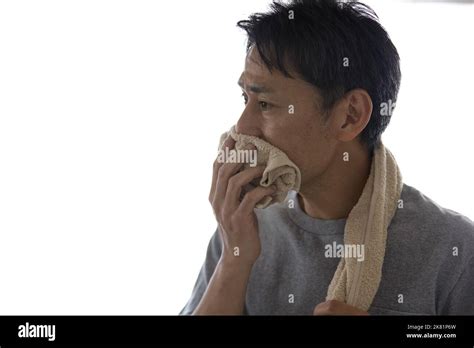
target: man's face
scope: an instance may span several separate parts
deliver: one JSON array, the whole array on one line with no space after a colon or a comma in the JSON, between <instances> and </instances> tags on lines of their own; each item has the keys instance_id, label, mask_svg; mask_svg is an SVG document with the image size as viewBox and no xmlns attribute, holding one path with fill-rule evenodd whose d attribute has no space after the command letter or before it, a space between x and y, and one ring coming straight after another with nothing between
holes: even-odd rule
<instances>
[{"instance_id":1,"label":"man's face","mask_svg":"<svg viewBox=\"0 0 474 348\"><path fill-rule=\"evenodd\" d=\"M325 125L324 118L318 107L321 102L321 97L314 87L300 79L287 78L280 72L274 69L271 73L264 65L256 48L252 48L246 58L244 71L239 81L246 101L245 108L236 126L236 132L259 137L284 151L288 156L300 169L302 176L302 188L325 172L335 155L337 142L330 134L329 126Z\"/></svg>"}]
</instances>

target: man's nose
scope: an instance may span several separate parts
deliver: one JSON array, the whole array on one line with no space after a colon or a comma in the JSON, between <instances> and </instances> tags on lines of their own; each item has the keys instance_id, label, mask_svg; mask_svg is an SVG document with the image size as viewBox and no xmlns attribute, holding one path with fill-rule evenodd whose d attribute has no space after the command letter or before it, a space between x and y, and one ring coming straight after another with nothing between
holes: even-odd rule
<instances>
[{"instance_id":1,"label":"man's nose","mask_svg":"<svg viewBox=\"0 0 474 348\"><path fill-rule=\"evenodd\" d=\"M235 132L259 137L262 135L260 128L260 121L258 113L253 110L249 104L247 104L241 116L235 126Z\"/></svg>"}]
</instances>

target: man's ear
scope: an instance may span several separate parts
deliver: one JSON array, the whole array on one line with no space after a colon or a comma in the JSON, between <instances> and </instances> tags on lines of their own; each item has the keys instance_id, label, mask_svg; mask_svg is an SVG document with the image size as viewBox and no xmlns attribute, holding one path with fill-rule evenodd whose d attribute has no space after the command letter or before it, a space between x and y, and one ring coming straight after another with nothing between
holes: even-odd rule
<instances>
[{"instance_id":1,"label":"man's ear","mask_svg":"<svg viewBox=\"0 0 474 348\"><path fill-rule=\"evenodd\" d=\"M369 122L372 112L373 106L371 98L365 89L355 89L348 92L337 102L332 111L331 122L331 127L335 137L340 141L346 142L351 141L357 137L365 128Z\"/></svg>"}]
</instances>

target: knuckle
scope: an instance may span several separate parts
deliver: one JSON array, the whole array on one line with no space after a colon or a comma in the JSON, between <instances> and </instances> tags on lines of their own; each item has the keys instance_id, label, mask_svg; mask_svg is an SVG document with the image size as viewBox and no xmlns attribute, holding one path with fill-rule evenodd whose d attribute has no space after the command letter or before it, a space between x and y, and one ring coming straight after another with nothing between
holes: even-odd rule
<instances>
[{"instance_id":1,"label":"knuckle","mask_svg":"<svg viewBox=\"0 0 474 348\"><path fill-rule=\"evenodd\" d=\"M259 197L260 195L260 190L258 187L250 191L245 195L248 196L248 199L253 200Z\"/></svg>"},{"instance_id":2,"label":"knuckle","mask_svg":"<svg viewBox=\"0 0 474 348\"><path fill-rule=\"evenodd\" d=\"M221 165L218 169L218 176L221 177L226 173L227 166L225 165Z\"/></svg>"},{"instance_id":3,"label":"knuckle","mask_svg":"<svg viewBox=\"0 0 474 348\"><path fill-rule=\"evenodd\" d=\"M233 226L237 225L241 220L241 218L238 213L231 215L230 217L230 221Z\"/></svg>"},{"instance_id":4,"label":"knuckle","mask_svg":"<svg viewBox=\"0 0 474 348\"><path fill-rule=\"evenodd\" d=\"M231 189L233 189L237 187L239 182L239 178L236 176L231 176L233 177L229 178L228 183L228 187Z\"/></svg>"},{"instance_id":5,"label":"knuckle","mask_svg":"<svg viewBox=\"0 0 474 348\"><path fill-rule=\"evenodd\" d=\"M335 310L337 307L337 302L334 300L330 300L326 302L326 308L330 311Z\"/></svg>"}]
</instances>

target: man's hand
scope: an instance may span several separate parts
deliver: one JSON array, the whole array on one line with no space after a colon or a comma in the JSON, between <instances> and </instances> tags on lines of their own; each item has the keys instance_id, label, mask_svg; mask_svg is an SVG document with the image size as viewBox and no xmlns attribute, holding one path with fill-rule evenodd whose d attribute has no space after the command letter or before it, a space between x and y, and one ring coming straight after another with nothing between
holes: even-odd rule
<instances>
[{"instance_id":1,"label":"man's hand","mask_svg":"<svg viewBox=\"0 0 474 348\"><path fill-rule=\"evenodd\" d=\"M214 211L219 227L219 232L223 245L221 260L224 264L235 263L247 268L252 266L260 254L261 248L258 232L258 224L254 209L257 203L263 198L275 192L275 188L266 188L259 186L246 193L241 200L242 189L256 178L261 177L265 168L263 166L259 166L240 171L243 165L242 163L219 163L216 158L213 170L213 176L209 199ZM236 142L229 136L224 144L223 148L227 147L232 151ZM254 151L255 147L250 145L244 149Z\"/></svg>"},{"instance_id":2,"label":"man's hand","mask_svg":"<svg viewBox=\"0 0 474 348\"><path fill-rule=\"evenodd\" d=\"M314 310L312 315L369 315L369 313L358 308L336 300L328 300L317 305Z\"/></svg>"},{"instance_id":3,"label":"man's hand","mask_svg":"<svg viewBox=\"0 0 474 348\"><path fill-rule=\"evenodd\" d=\"M252 267L262 251L258 232L258 224L254 209L256 205L262 198L275 192L275 188L266 188L259 186L246 193L244 189L250 182L263 175L264 167L254 167L241 171L243 163L219 163L216 159L214 166L212 184L209 198L219 225L219 235L223 243L223 248L221 257L211 278L208 286L200 302L193 313L194 315L211 314L229 315L234 314L242 315L244 310L246 290ZM234 148L235 142L230 136L223 145L230 150ZM253 150L249 145L248 150Z\"/></svg>"}]
</instances>

